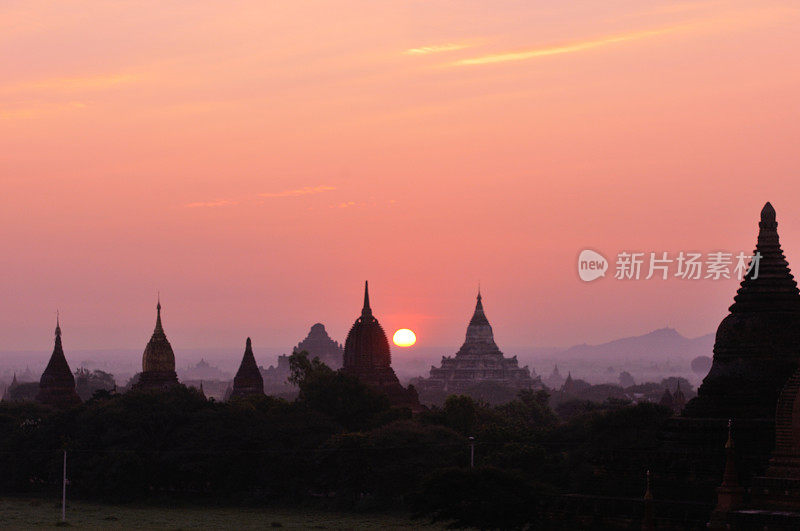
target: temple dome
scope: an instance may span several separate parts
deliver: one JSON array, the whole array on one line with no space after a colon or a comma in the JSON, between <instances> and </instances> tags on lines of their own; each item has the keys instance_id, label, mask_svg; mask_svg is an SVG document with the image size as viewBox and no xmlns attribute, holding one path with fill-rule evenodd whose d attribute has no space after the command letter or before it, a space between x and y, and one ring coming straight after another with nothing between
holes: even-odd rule
<instances>
[{"instance_id":1,"label":"temple dome","mask_svg":"<svg viewBox=\"0 0 800 531\"><path fill-rule=\"evenodd\" d=\"M345 341L344 358L344 369L387 367L391 367L391 354L388 340L384 330L372 313L369 302L368 283L365 284L364 304L361 315L352 326Z\"/></svg>"},{"instance_id":2,"label":"temple dome","mask_svg":"<svg viewBox=\"0 0 800 531\"><path fill-rule=\"evenodd\" d=\"M81 401L75 390L75 380L64 354L62 345L60 324L57 319L57 325L55 331L55 343L53 352L47 366L40 379L37 401L56 407L64 408L79 404Z\"/></svg>"}]
</instances>

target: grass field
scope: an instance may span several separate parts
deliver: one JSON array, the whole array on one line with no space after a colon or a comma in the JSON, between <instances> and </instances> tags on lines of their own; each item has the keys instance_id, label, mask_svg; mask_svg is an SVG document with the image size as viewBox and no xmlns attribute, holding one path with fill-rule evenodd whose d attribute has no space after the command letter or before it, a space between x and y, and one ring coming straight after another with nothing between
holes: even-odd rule
<instances>
[{"instance_id":1,"label":"grass field","mask_svg":"<svg viewBox=\"0 0 800 531\"><path fill-rule=\"evenodd\" d=\"M294 529L439 529L439 527L426 526L424 522L399 515L360 514L329 512L317 509L193 507L178 507L172 508L126 505L108 505L80 502L72 502L67 507L67 521L70 527L80 529L249 529L283 528ZM0 529L23 529L55 527L60 518L61 510L59 502L39 499L0 499Z\"/></svg>"}]
</instances>

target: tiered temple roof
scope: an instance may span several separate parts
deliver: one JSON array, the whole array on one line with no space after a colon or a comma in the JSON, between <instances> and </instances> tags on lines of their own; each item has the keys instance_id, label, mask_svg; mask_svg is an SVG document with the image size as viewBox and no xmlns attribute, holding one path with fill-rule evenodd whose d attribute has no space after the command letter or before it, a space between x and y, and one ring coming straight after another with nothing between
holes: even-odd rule
<instances>
[{"instance_id":1,"label":"tiered temple roof","mask_svg":"<svg viewBox=\"0 0 800 531\"><path fill-rule=\"evenodd\" d=\"M778 397L785 383L798 367L800 356L800 294L779 242L775 210L769 202L762 209L755 252L760 254L759 266L745 276L727 316L717 330L712 367L698 390L698 396L687 404L683 415L691 417L774 419Z\"/></svg>"},{"instance_id":2,"label":"tiered temple roof","mask_svg":"<svg viewBox=\"0 0 800 531\"><path fill-rule=\"evenodd\" d=\"M324 363L333 369L338 369L342 367L343 361L343 347L337 342L330 338L323 323L316 323L311 328L306 338L297 345L292 352L299 352L304 351L308 353L310 358L318 357Z\"/></svg>"},{"instance_id":3,"label":"tiered temple roof","mask_svg":"<svg viewBox=\"0 0 800 531\"><path fill-rule=\"evenodd\" d=\"M36 398L39 402L59 408L67 408L82 403L75 389L75 380L64 354L62 345L60 324L57 318L57 325L55 331L55 341L54 350L47 366L41 377L39 385L39 392Z\"/></svg>"},{"instance_id":4,"label":"tiered temple roof","mask_svg":"<svg viewBox=\"0 0 800 531\"><path fill-rule=\"evenodd\" d=\"M406 406L415 409L419 408L419 402L415 390L403 388L391 366L391 354L387 336L377 319L373 316L369 301L368 283L365 283L364 303L361 315L355 322L351 328L346 339L344 351L344 363L343 370L347 373L353 375L369 386L387 395L393 405Z\"/></svg>"},{"instance_id":5,"label":"tiered temple roof","mask_svg":"<svg viewBox=\"0 0 800 531\"><path fill-rule=\"evenodd\" d=\"M465 341L454 357L442 357L441 367L431 367L429 378L419 382L429 389L441 389L449 391L462 391L480 382L493 382L508 387L523 389L532 388L540 382L532 378L528 367L520 368L516 356L507 359L494 341L492 328L485 314L482 302L482 297L479 290L475 310L467 328Z\"/></svg>"},{"instance_id":6,"label":"tiered temple roof","mask_svg":"<svg viewBox=\"0 0 800 531\"><path fill-rule=\"evenodd\" d=\"M135 385L135 389L150 390L162 390L178 384L177 375L175 371L175 356L163 328L161 318L161 306L159 300L157 306L157 319L154 331L143 353L142 372L139 380Z\"/></svg>"},{"instance_id":7,"label":"tiered temple roof","mask_svg":"<svg viewBox=\"0 0 800 531\"><path fill-rule=\"evenodd\" d=\"M264 384L262 376L255 360L252 348L251 339L248 337L246 341L246 347L241 364L234 378L230 398L238 398L255 395L264 395Z\"/></svg>"}]
</instances>

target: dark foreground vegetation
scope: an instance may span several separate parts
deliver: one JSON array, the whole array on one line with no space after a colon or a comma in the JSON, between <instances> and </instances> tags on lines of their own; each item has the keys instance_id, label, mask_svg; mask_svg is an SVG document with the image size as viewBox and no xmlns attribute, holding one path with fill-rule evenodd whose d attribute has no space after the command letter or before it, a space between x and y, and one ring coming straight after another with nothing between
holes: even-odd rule
<instances>
[{"instance_id":1,"label":"dark foreground vegetation","mask_svg":"<svg viewBox=\"0 0 800 531\"><path fill-rule=\"evenodd\" d=\"M39 495L60 492L63 449L68 450L70 497L105 502L146 502L152 500L213 500L218 503L309 503L349 509L408 509L422 517L464 526L512 528L533 524L545 517L547 500L558 493L576 492L641 497L644 482L618 481L619 473L643 477L647 463L637 461L638 450L656 447L659 428L671 413L664 407L647 403L636 405L620 401L574 412L563 422L549 409L547 392L523 391L510 403L492 407L465 396L450 396L443 406L412 416L409 410L391 408L386 400L352 378L299 354L292 358L293 377L301 392L293 403L267 396L225 403L206 400L197 390L181 386L162 394L132 392L116 395L101 390L82 406L63 412L24 402L0 404L0 492L4 495ZM628 451L624 472L601 467L599 463L620 461L612 456ZM470 468L470 437L474 438L474 468Z\"/></svg>"}]
</instances>

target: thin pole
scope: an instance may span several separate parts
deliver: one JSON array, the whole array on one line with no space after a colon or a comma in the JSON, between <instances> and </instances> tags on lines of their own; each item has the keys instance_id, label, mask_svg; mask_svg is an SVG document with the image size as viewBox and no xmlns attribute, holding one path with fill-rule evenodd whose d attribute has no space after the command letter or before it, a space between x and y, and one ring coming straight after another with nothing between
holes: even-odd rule
<instances>
[{"instance_id":1,"label":"thin pole","mask_svg":"<svg viewBox=\"0 0 800 531\"><path fill-rule=\"evenodd\" d=\"M474 453L475 441L474 437L469 437L470 443L470 469L474 469Z\"/></svg>"},{"instance_id":2,"label":"thin pole","mask_svg":"<svg viewBox=\"0 0 800 531\"><path fill-rule=\"evenodd\" d=\"M63 464L62 487L62 516L61 518L62 522L66 522L66 481L67 459L67 453L66 448L63 453Z\"/></svg>"}]
</instances>

